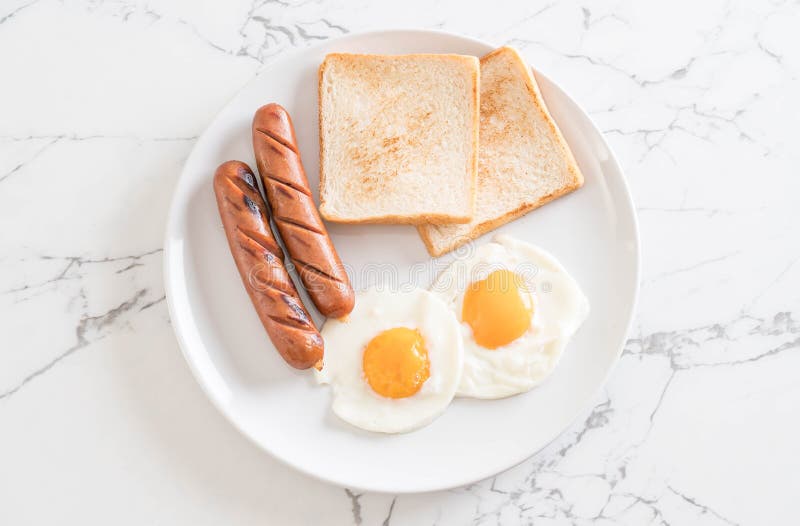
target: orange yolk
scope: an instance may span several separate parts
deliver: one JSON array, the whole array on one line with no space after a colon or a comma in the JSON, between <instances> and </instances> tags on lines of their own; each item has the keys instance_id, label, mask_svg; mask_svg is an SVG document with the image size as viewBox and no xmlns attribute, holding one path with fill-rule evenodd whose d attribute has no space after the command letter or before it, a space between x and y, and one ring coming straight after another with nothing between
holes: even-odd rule
<instances>
[{"instance_id":1,"label":"orange yolk","mask_svg":"<svg viewBox=\"0 0 800 526\"><path fill-rule=\"evenodd\" d=\"M530 326L533 313L533 307L531 297L526 288L522 278L509 270L498 270L489 274L486 279L472 283L465 293L462 309L462 320L471 327L474 340L484 348L495 349L511 342L525 333Z\"/></svg>"},{"instance_id":2,"label":"orange yolk","mask_svg":"<svg viewBox=\"0 0 800 526\"><path fill-rule=\"evenodd\" d=\"M423 337L418 330L400 327L384 331L376 336L368 343L363 355L362 365L365 376L372 389L381 396L397 399L411 396L418 392L430 375L430 364L428 354Z\"/></svg>"}]
</instances>

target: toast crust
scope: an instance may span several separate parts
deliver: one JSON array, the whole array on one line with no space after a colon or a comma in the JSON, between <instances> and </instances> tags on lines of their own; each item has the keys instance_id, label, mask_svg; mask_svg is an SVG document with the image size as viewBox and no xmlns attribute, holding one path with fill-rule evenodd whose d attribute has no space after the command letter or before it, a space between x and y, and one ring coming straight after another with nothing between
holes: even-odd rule
<instances>
[{"instance_id":1,"label":"toast crust","mask_svg":"<svg viewBox=\"0 0 800 526\"><path fill-rule=\"evenodd\" d=\"M395 55L381 55L350 53L331 53L326 55L318 70L318 106L319 162L319 210L322 217L327 221L346 224L402 224L419 225L432 223L439 224L467 224L473 219L476 201L478 174L478 159L480 114L480 66L471 68L471 91L469 95L471 107L471 124L472 128L470 154L467 163L467 170L470 176L468 180L470 200L469 209L463 214L448 214L438 213L405 215L401 214L388 214L361 218L339 215L328 210L325 190L327 185L324 158L326 154L326 147L323 129L324 116L322 111L323 91L323 80L331 59L346 57L364 58L368 57L372 60L392 60L412 57L417 58L434 58L438 60L452 60L464 63L474 63L477 58L470 55L422 53Z\"/></svg>"},{"instance_id":2,"label":"toast crust","mask_svg":"<svg viewBox=\"0 0 800 526\"><path fill-rule=\"evenodd\" d=\"M463 235L453 238L449 244L437 250L430 235L430 230L423 225L419 225L417 229L420 236L429 254L433 257L438 257L447 253L476 239L486 233L523 216L539 207L567 194L572 192L582 185L577 185L563 188L558 191L548 195L536 202L523 205L501 216L475 225L473 229Z\"/></svg>"},{"instance_id":3,"label":"toast crust","mask_svg":"<svg viewBox=\"0 0 800 526\"><path fill-rule=\"evenodd\" d=\"M514 209L509 211L502 215L476 224L468 231L461 235L455 236L442 246L437 247L432 238L431 233L436 225L419 225L417 230L429 254L434 257L443 255L477 238L486 233L523 216L533 210L540 207L581 187L584 183L584 178L576 161L563 135L548 110L534 76L532 68L525 66L525 61L513 47L503 46L481 57L480 61L482 66L490 58L503 53L512 53L515 58L514 65L519 68L527 91L534 106L539 112L556 140L559 151L566 161L570 180L563 186L557 190L540 198L536 202L525 203Z\"/></svg>"}]
</instances>

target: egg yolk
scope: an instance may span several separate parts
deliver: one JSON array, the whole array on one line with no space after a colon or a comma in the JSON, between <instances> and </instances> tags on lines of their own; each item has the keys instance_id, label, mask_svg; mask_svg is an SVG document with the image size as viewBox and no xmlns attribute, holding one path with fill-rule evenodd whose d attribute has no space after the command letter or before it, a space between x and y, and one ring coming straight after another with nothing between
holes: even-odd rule
<instances>
[{"instance_id":1,"label":"egg yolk","mask_svg":"<svg viewBox=\"0 0 800 526\"><path fill-rule=\"evenodd\" d=\"M474 340L481 346L488 349L495 349L511 342L524 334L530 326L533 313L532 299L521 277L513 272L504 269L492 272L484 279L472 283L466 291L462 308L462 320L471 327Z\"/></svg>"},{"instance_id":2,"label":"egg yolk","mask_svg":"<svg viewBox=\"0 0 800 526\"><path fill-rule=\"evenodd\" d=\"M398 327L381 332L368 343L363 355L362 365L365 376L372 389L379 395L393 399L409 397L418 392L430 375L430 363L424 339L418 330L402 327Z\"/></svg>"}]
</instances>

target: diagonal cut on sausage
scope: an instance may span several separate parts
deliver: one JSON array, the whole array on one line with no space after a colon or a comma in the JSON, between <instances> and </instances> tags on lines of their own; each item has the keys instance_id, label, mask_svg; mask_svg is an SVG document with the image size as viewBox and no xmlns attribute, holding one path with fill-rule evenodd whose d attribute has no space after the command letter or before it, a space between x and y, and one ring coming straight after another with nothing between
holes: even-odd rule
<instances>
[{"instance_id":1,"label":"diagonal cut on sausage","mask_svg":"<svg viewBox=\"0 0 800 526\"><path fill-rule=\"evenodd\" d=\"M296 267L303 283L316 307L323 315L338 318L344 317L352 311L355 299L348 277L317 210L301 160L293 126L288 112L280 105L272 103L262 107L256 112L252 127L254 149L258 168L277 228L292 261Z\"/></svg>"},{"instance_id":2,"label":"diagonal cut on sausage","mask_svg":"<svg viewBox=\"0 0 800 526\"><path fill-rule=\"evenodd\" d=\"M323 355L323 341L301 299L283 263L283 253L270 228L266 204L257 187L254 174L246 164L238 161L228 161L219 166L215 174L213 184L221 219L231 252L247 292L270 339L286 362L295 368L302 369L320 365Z\"/></svg>"}]
</instances>

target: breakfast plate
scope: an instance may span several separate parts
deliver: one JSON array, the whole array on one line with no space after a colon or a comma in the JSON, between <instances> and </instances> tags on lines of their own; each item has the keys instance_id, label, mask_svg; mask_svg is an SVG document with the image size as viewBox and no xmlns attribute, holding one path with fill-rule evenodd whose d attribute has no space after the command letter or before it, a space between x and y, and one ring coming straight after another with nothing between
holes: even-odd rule
<instances>
[{"instance_id":1,"label":"breakfast plate","mask_svg":"<svg viewBox=\"0 0 800 526\"><path fill-rule=\"evenodd\" d=\"M297 140L314 197L318 199L318 163L317 70L328 52L394 54L417 53L452 53L483 56L495 47L477 40L435 31L387 31L350 35L298 51L271 64L234 97L199 138L176 185L166 231L164 265L166 296L175 333L190 368L213 403L243 435L278 459L309 475L349 488L396 493L431 491L464 485L491 476L524 461L554 439L591 404L621 352L633 316L638 289L640 257L636 217L628 188L614 155L590 119L563 90L537 70L536 77L545 100L568 143L586 180L583 188L503 226L495 231L536 245L555 255L580 285L593 309L566 349L559 365L545 383L527 393L491 401L457 397L443 414L427 426L406 434L389 435L360 430L337 419L331 412L331 391L316 384L313 373L289 368L267 338L237 274L225 239L211 185L215 167L232 158L255 166L250 127L255 110L269 102L280 102L293 117ZM372 285L427 288L447 265L492 239L492 233L439 258L431 259L413 226L403 225L351 225L330 223L327 228L356 291ZM312 310L319 326L325 320Z\"/></svg>"}]
</instances>

